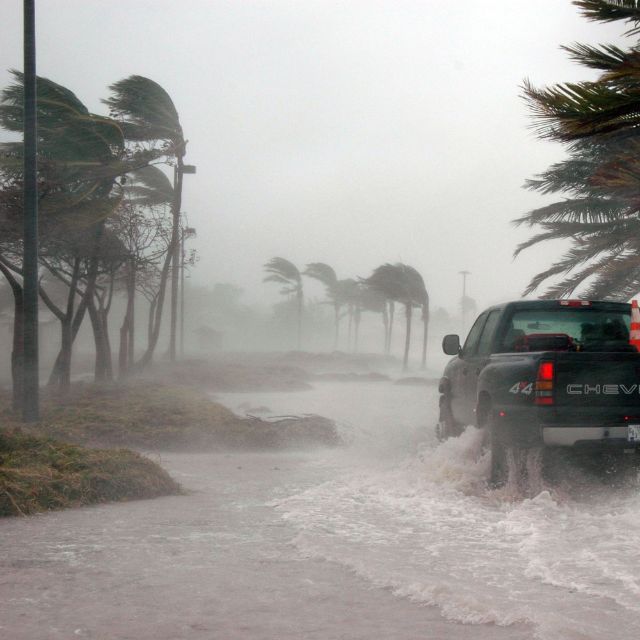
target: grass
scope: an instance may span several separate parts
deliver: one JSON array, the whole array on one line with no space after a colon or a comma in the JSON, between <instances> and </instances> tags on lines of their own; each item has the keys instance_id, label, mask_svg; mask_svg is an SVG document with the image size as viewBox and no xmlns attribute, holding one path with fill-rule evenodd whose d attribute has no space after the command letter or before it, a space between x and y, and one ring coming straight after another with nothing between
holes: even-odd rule
<instances>
[{"instance_id":1,"label":"grass","mask_svg":"<svg viewBox=\"0 0 640 640\"><path fill-rule=\"evenodd\" d=\"M101 387L94 385L79 385L73 388L69 396L62 401L54 397L46 397L43 404L42 421L39 429L54 438L95 446L125 446L143 449L180 450L197 449L207 440L211 441L240 426L241 420L225 407L211 401L205 393L191 388L148 383L137 383L126 385L109 385Z\"/></svg>"},{"instance_id":2,"label":"grass","mask_svg":"<svg viewBox=\"0 0 640 640\"><path fill-rule=\"evenodd\" d=\"M39 512L98 503L148 498L182 493L181 488L159 465L136 453L125 449L113 450L89 449L23 433L18 429L0 430L0 516L27 515Z\"/></svg>"},{"instance_id":3,"label":"grass","mask_svg":"<svg viewBox=\"0 0 640 640\"><path fill-rule=\"evenodd\" d=\"M205 392L194 388L147 382L137 382L125 385L75 385L64 399L47 392L43 394L40 423L33 426L21 425L16 414L11 410L9 395L0 393L0 516L29 514L43 511L103 502L144 498L180 493L180 488L161 467L150 460L123 447L152 450L197 451L228 449L269 449L290 446L335 445L341 442L334 423L316 415L273 423L254 418L241 418L209 398Z\"/></svg>"},{"instance_id":4,"label":"grass","mask_svg":"<svg viewBox=\"0 0 640 640\"><path fill-rule=\"evenodd\" d=\"M45 394L41 411L42 419L38 426L27 431L32 434L93 447L130 447L143 450L192 451L231 449L258 449L310 445L337 445L340 441L333 422L320 417L309 417L277 424L257 419L240 418L220 404L212 401L205 392L196 388L138 381L124 385L111 385L99 386L87 384L75 385L65 399ZM15 427L19 426L16 416L10 411L8 403L0 398L0 421Z\"/></svg>"}]
</instances>

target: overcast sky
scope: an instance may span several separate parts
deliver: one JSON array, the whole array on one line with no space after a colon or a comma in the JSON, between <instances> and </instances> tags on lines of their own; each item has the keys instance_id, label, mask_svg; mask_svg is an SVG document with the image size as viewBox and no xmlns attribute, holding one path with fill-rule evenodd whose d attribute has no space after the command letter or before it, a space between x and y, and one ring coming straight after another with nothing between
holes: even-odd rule
<instances>
[{"instance_id":1,"label":"overcast sky","mask_svg":"<svg viewBox=\"0 0 640 640\"><path fill-rule=\"evenodd\" d=\"M522 190L523 181L564 156L559 145L535 140L519 89L525 76L538 85L593 77L569 61L558 45L576 42L616 42L623 27L587 22L569 0L458 0L388 1L99 0L37 0L38 73L70 88L92 111L106 113L99 100L108 95L108 84L134 73L159 81L174 99L189 144L186 162L197 165L197 176L186 176L183 206L199 236L193 243L202 258L193 276L199 283L234 282L246 290L246 302L277 300L277 286L262 284L262 266L271 256L283 256L301 267L314 260L330 263L341 277L365 276L381 262L404 261L422 272L434 305L455 309L460 295L462 268L472 272L467 286L480 305L519 296L530 277L558 255L558 245L531 250L513 262L513 249L529 232L512 228L510 220L546 202L539 196ZM8 68L22 68L22 1L0 0L0 86L9 83Z\"/></svg>"}]
</instances>

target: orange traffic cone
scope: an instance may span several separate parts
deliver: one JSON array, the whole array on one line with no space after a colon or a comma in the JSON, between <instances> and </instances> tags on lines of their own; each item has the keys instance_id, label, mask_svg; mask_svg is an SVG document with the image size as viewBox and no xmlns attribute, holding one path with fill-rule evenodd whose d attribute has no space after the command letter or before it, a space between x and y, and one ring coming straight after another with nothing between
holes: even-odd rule
<instances>
[{"instance_id":1,"label":"orange traffic cone","mask_svg":"<svg viewBox=\"0 0 640 640\"><path fill-rule=\"evenodd\" d=\"M634 299L632 302L631 318L630 333L630 338L629 342L633 345L640 351L640 309L638 304L638 300Z\"/></svg>"}]
</instances>

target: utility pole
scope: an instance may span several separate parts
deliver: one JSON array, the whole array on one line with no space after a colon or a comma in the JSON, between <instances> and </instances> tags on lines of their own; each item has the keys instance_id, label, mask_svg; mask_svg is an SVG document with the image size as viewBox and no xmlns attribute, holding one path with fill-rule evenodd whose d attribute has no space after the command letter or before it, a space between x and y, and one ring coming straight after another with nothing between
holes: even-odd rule
<instances>
[{"instance_id":1,"label":"utility pole","mask_svg":"<svg viewBox=\"0 0 640 640\"><path fill-rule=\"evenodd\" d=\"M180 355L182 359L184 356L184 320L185 298L185 239L196 235L196 230L192 227L185 227L181 229L181 271L180 294Z\"/></svg>"},{"instance_id":2,"label":"utility pole","mask_svg":"<svg viewBox=\"0 0 640 640\"><path fill-rule=\"evenodd\" d=\"M171 363L176 361L176 342L178 307L179 272L180 270L180 224L182 193L183 174L196 174L196 167L192 165L183 165L182 155L178 155L176 164L174 168L174 199L172 207L173 224L172 228L171 249L172 253L171 290L171 306L169 355Z\"/></svg>"},{"instance_id":3,"label":"utility pole","mask_svg":"<svg viewBox=\"0 0 640 640\"><path fill-rule=\"evenodd\" d=\"M22 418L24 422L33 423L39 421L39 360L38 337L38 217L37 184L37 129L36 106L37 95L36 76L35 9L34 0L24 0L23 7L24 31L24 118L23 215L23 258L24 348Z\"/></svg>"},{"instance_id":4,"label":"utility pole","mask_svg":"<svg viewBox=\"0 0 640 640\"><path fill-rule=\"evenodd\" d=\"M468 275L471 275L471 271L463 270L458 273L462 275L462 294L461 303L462 325L462 334L464 335L466 332L466 311L467 313L466 302L467 297L466 294L466 279Z\"/></svg>"}]
</instances>

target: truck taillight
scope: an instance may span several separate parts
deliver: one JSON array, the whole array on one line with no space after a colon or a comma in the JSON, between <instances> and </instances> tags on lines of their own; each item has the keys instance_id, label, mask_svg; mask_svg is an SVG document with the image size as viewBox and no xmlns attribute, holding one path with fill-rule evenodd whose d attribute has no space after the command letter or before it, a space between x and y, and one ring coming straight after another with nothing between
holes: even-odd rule
<instances>
[{"instance_id":1,"label":"truck taillight","mask_svg":"<svg viewBox=\"0 0 640 640\"><path fill-rule=\"evenodd\" d=\"M538 405L550 405L554 404L553 390L555 371L555 366L553 361L542 361L539 365L535 387L535 392L534 403Z\"/></svg>"},{"instance_id":2,"label":"truck taillight","mask_svg":"<svg viewBox=\"0 0 640 640\"><path fill-rule=\"evenodd\" d=\"M591 301L577 300L560 300L559 302L560 306L575 307L587 307L592 305Z\"/></svg>"}]
</instances>

